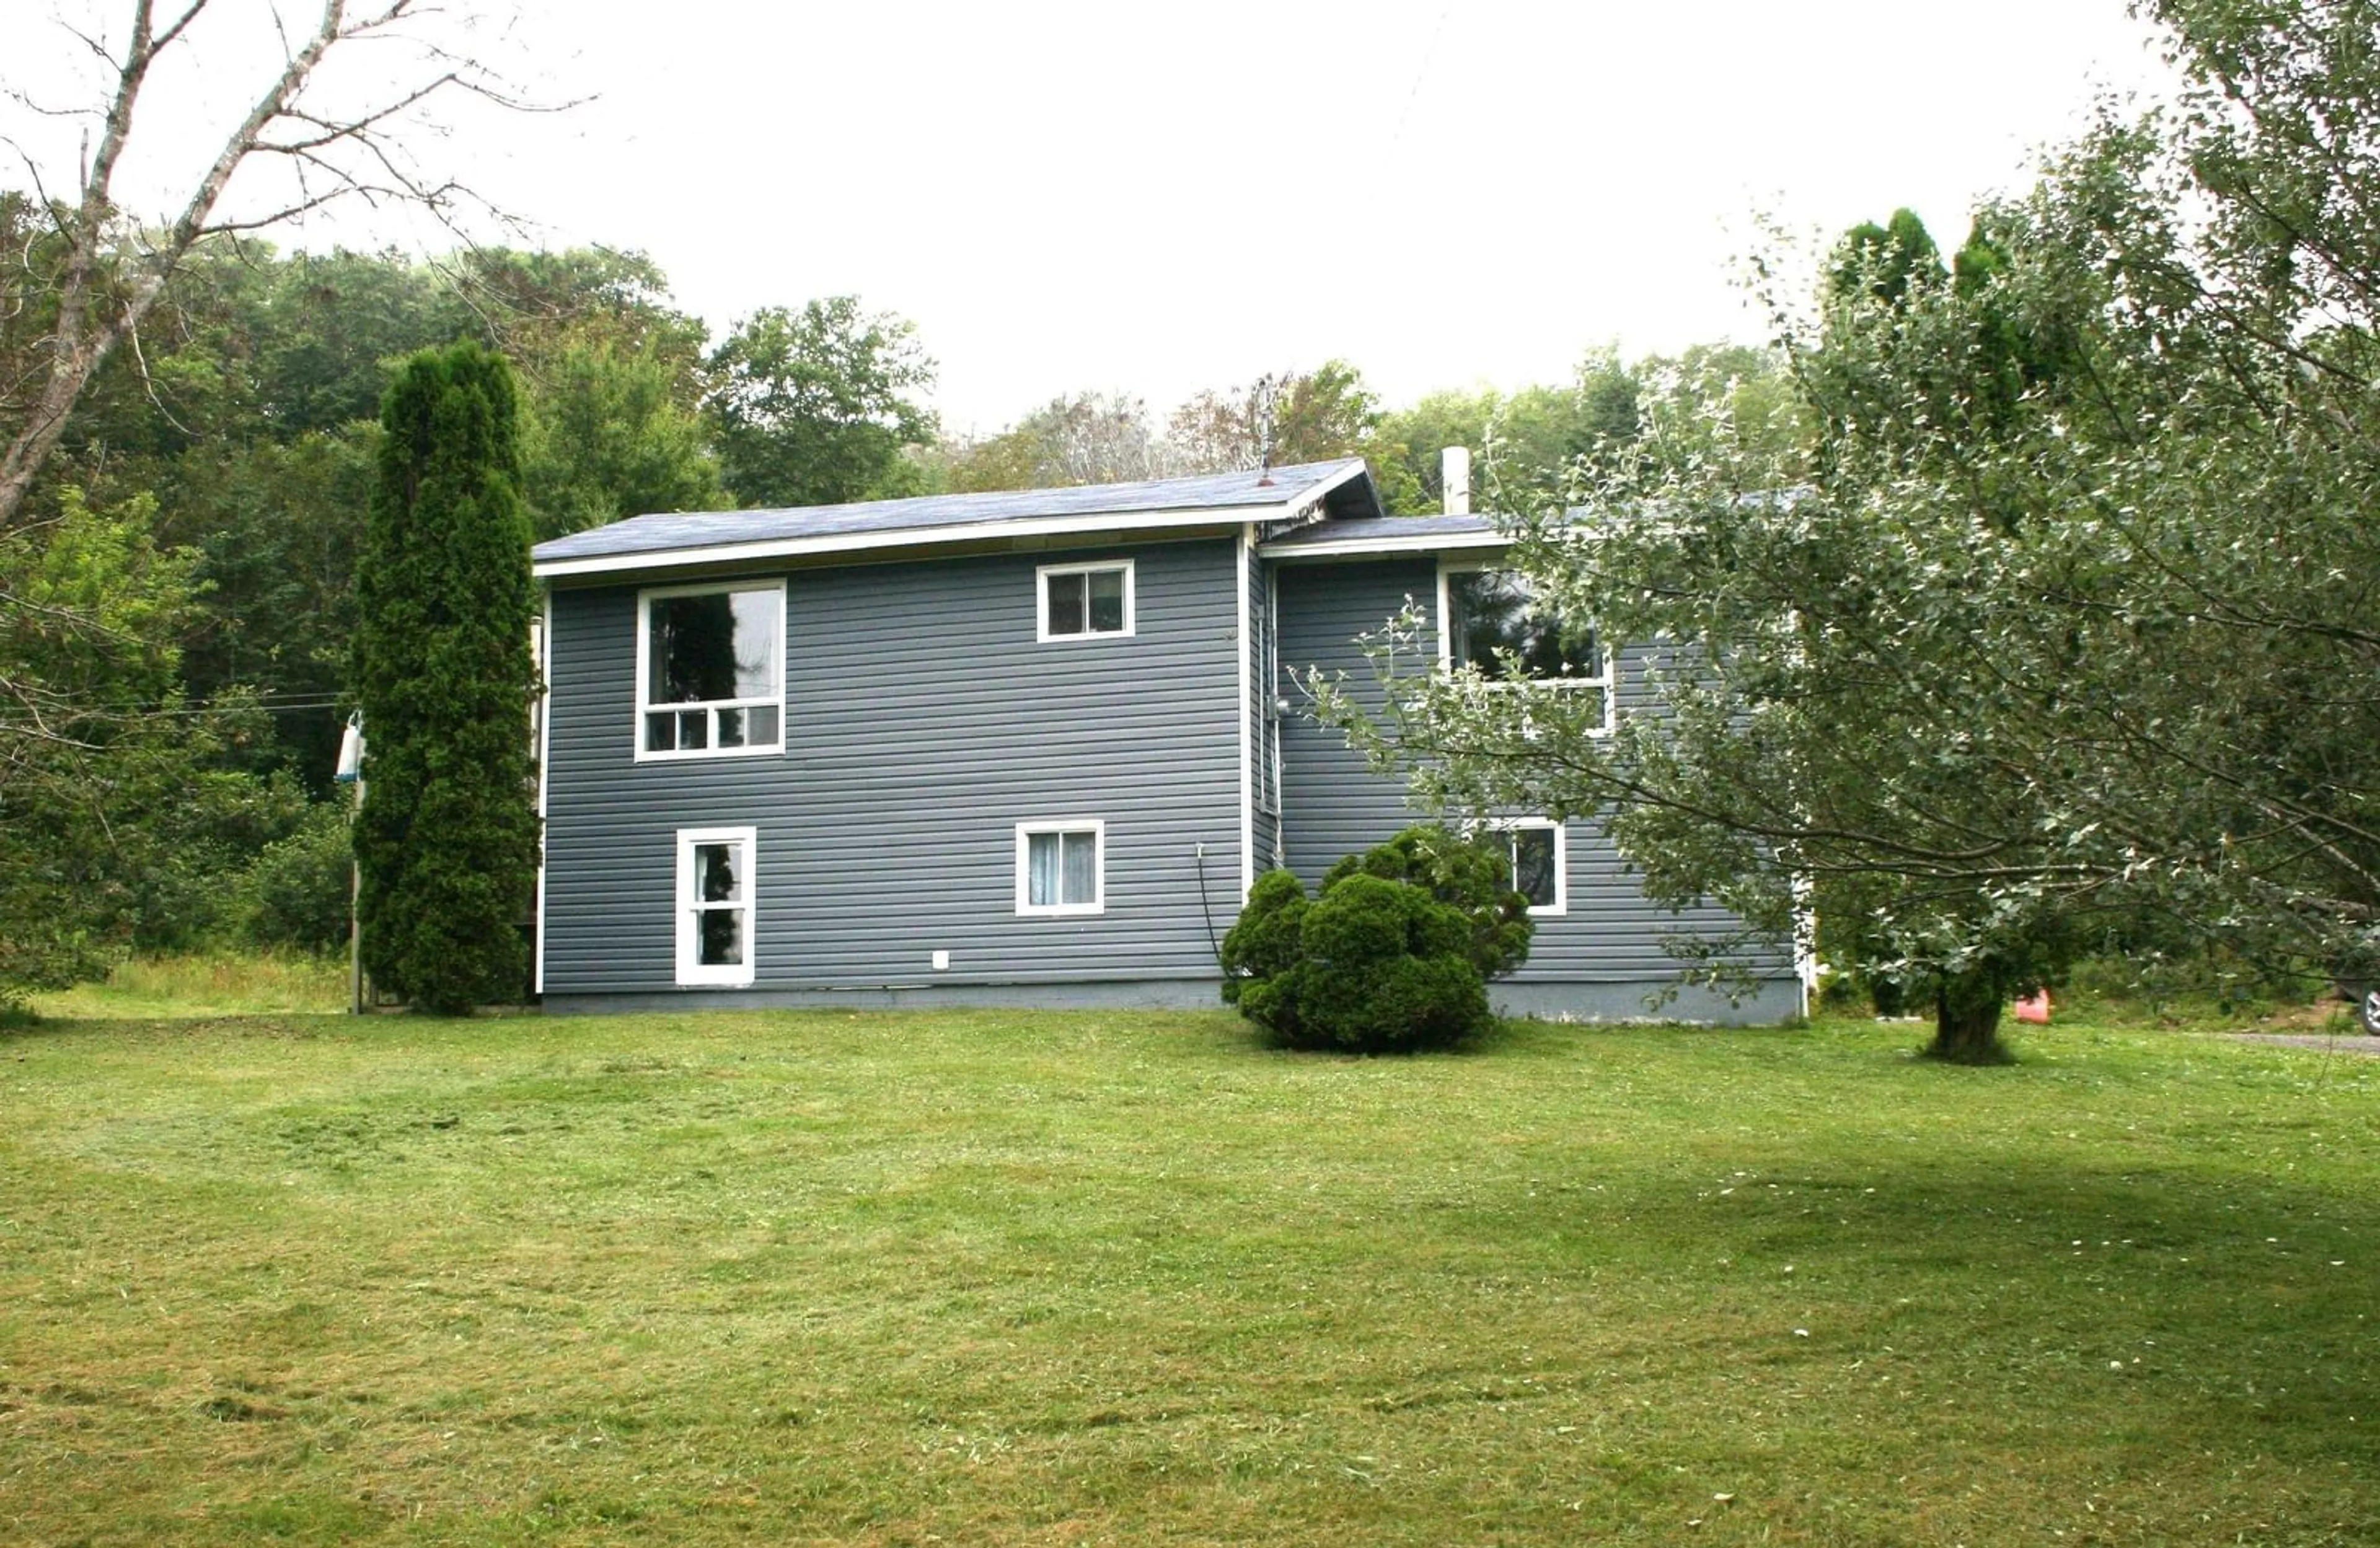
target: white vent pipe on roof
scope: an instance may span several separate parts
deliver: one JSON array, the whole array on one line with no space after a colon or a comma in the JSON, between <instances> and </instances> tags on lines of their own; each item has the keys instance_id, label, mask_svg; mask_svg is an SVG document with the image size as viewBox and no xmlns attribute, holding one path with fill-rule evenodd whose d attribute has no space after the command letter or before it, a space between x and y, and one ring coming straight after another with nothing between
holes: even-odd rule
<instances>
[{"instance_id":1,"label":"white vent pipe on roof","mask_svg":"<svg viewBox=\"0 0 2380 1548\"><path fill-rule=\"evenodd\" d=\"M1468 449L1462 446L1447 446L1441 452L1441 477L1444 514L1450 515L1466 515L1471 514L1470 455Z\"/></svg>"}]
</instances>

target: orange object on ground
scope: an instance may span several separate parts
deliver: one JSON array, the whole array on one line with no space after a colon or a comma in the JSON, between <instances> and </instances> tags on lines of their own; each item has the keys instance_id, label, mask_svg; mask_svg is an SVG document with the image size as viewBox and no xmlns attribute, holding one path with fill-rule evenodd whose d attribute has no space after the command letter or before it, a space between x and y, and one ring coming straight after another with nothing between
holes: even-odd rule
<instances>
[{"instance_id":1,"label":"orange object on ground","mask_svg":"<svg viewBox=\"0 0 2380 1548\"><path fill-rule=\"evenodd\" d=\"M2039 1025L2046 1025L2050 1022L2052 1007L2050 998L2046 989L2018 1001L2014 1008L2014 1017L2020 1022Z\"/></svg>"}]
</instances>

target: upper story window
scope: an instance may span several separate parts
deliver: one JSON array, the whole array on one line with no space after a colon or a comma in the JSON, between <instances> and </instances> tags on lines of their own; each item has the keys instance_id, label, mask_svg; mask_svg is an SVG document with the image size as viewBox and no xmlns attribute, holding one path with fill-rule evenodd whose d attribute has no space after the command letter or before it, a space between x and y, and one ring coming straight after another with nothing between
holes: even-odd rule
<instances>
[{"instance_id":1,"label":"upper story window","mask_svg":"<svg viewBox=\"0 0 2380 1548\"><path fill-rule=\"evenodd\" d=\"M1134 562L1123 560L1039 566L1037 572L1038 596L1037 639L1043 642L1099 636L1129 636L1135 633Z\"/></svg>"},{"instance_id":2,"label":"upper story window","mask_svg":"<svg viewBox=\"0 0 2380 1548\"><path fill-rule=\"evenodd\" d=\"M785 599L781 581L650 589L639 595L638 758L659 758L747 755L783 749L783 700Z\"/></svg>"},{"instance_id":3,"label":"upper story window","mask_svg":"<svg viewBox=\"0 0 2380 1548\"><path fill-rule=\"evenodd\" d=\"M1444 655L1449 665L1474 667L1488 677L1508 681L1569 682L1607 686L1610 680L1610 659L1592 622L1567 621L1535 594L1526 574L1514 569L1451 569L1444 574Z\"/></svg>"}]
</instances>

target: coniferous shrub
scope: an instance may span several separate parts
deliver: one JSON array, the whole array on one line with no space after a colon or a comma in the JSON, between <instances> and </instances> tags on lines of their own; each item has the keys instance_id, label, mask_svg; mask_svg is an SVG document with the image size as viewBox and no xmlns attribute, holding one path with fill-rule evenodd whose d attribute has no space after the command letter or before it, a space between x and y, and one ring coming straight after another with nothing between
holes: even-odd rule
<instances>
[{"instance_id":1,"label":"coniferous shrub","mask_svg":"<svg viewBox=\"0 0 2380 1548\"><path fill-rule=\"evenodd\" d=\"M1284 1046L1366 1053L1405 1052L1454 1046L1481 1034L1493 1023L1485 980L1524 961L1531 931L1525 901L1510 891L1508 862L1442 829L1416 829L1332 867L1318 896L1309 900L1297 877L1283 869L1261 877L1222 948L1225 999Z\"/></svg>"},{"instance_id":2,"label":"coniferous shrub","mask_svg":"<svg viewBox=\"0 0 2380 1548\"><path fill-rule=\"evenodd\" d=\"M1342 878L1357 873L1412 883L1463 912L1469 922L1468 954L1483 978L1490 979L1509 974L1525 961L1534 933L1527 898L1512 889L1509 854L1492 833L1478 839L1467 838L1439 825L1418 823L1359 855L1345 855L1326 873L1319 889L1327 894Z\"/></svg>"},{"instance_id":3,"label":"coniferous shrub","mask_svg":"<svg viewBox=\"0 0 2380 1548\"><path fill-rule=\"evenodd\" d=\"M1282 988L1282 979L1303 956L1302 932L1305 915L1310 905L1301 881L1287 869L1275 869L1257 878L1240 917L1222 943L1220 963L1225 974L1221 996L1250 1020L1272 1032L1278 1038L1293 1041L1298 1030L1295 1002Z\"/></svg>"},{"instance_id":4,"label":"coniferous shrub","mask_svg":"<svg viewBox=\"0 0 2380 1548\"><path fill-rule=\"evenodd\" d=\"M363 962L378 986L437 1014L463 1014L477 1004L516 998L526 983L527 946L521 928L532 897L538 841L528 713L537 677L528 638L535 609L528 565L530 526L520 493L519 405L510 369L501 357L468 343L412 356L384 398L379 468L356 584L355 678L368 737L367 793L353 833L361 876Z\"/></svg>"}]
</instances>

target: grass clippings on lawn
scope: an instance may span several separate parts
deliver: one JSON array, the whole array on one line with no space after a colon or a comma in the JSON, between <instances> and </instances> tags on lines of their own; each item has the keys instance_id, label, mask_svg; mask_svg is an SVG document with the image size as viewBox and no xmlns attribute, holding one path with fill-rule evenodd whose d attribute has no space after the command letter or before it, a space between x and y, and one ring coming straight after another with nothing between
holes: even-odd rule
<instances>
[{"instance_id":1,"label":"grass clippings on lawn","mask_svg":"<svg viewBox=\"0 0 2380 1548\"><path fill-rule=\"evenodd\" d=\"M58 1022L1 1037L0 1539L35 1542L1208 1542L2344 1543L2380 1541L2380 1355L2370 1321L2380 1211L2380 1065L2209 1039L2067 1024L2027 1038L2016 1069L1961 1070L1910 1059L1911 1029L1835 1024L1792 1033L1524 1027L1467 1056L1364 1062L1265 1052L1227 1015L981 1013L346 1021L334 1017Z\"/></svg>"}]
</instances>

